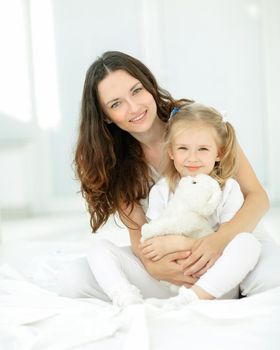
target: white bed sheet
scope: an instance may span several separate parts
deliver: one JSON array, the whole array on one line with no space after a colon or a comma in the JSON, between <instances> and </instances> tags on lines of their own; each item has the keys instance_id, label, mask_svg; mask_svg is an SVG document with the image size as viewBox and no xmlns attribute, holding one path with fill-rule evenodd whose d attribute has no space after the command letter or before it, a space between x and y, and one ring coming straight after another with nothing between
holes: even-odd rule
<instances>
[{"instance_id":1,"label":"white bed sheet","mask_svg":"<svg viewBox=\"0 0 280 350\"><path fill-rule=\"evenodd\" d=\"M225 350L280 350L280 287L252 297L235 300L197 301L176 311L165 312L150 305L135 305L122 310L107 303L94 299L76 299L64 298L40 288L21 278L14 269L6 265L0 268L0 350L64 350L68 349L85 350L107 350L111 349L138 350L192 349Z\"/></svg>"}]
</instances>

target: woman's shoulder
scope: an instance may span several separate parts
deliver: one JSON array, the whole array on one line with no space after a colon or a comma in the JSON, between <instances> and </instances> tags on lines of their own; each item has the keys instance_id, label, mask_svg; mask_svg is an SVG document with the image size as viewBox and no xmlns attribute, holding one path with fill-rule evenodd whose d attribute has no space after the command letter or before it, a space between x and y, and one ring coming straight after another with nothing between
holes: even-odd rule
<instances>
[{"instance_id":1,"label":"woman's shoulder","mask_svg":"<svg viewBox=\"0 0 280 350\"><path fill-rule=\"evenodd\" d=\"M169 188L168 181L166 177L161 177L154 185L151 190L152 192L152 190L163 191L169 190Z\"/></svg>"}]
</instances>

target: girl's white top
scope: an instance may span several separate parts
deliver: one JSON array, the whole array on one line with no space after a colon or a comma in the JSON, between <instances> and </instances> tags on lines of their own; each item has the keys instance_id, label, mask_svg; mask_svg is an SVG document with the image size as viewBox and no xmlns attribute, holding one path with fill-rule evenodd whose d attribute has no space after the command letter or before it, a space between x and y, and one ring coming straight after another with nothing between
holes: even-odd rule
<instances>
[{"instance_id":1,"label":"girl's white top","mask_svg":"<svg viewBox=\"0 0 280 350\"><path fill-rule=\"evenodd\" d=\"M217 231L220 225L221 224L230 221L243 204L244 198L239 185L237 181L231 178L227 180L223 189L221 201L216 210L208 219L213 231ZM148 220L156 219L161 216L163 211L174 194L170 191L167 180L166 178L161 178L151 189L148 200L148 208L146 214ZM254 231L258 238L265 238L266 236L264 228L259 225Z\"/></svg>"}]
</instances>

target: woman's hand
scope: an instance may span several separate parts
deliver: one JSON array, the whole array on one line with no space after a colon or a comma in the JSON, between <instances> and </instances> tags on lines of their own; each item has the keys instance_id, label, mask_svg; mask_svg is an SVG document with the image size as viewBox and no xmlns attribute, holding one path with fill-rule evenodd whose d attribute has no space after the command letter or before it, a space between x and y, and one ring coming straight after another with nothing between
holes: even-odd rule
<instances>
[{"instance_id":1,"label":"woman's hand","mask_svg":"<svg viewBox=\"0 0 280 350\"><path fill-rule=\"evenodd\" d=\"M222 254L224 249L228 243L228 240L225 235L215 232L197 240L193 245L191 254L184 262L180 262L184 270L184 274L188 276L192 276L197 278L203 275L216 261Z\"/></svg>"},{"instance_id":2,"label":"woman's hand","mask_svg":"<svg viewBox=\"0 0 280 350\"><path fill-rule=\"evenodd\" d=\"M149 259L145 259L143 262L148 272L155 278L159 280L163 280L180 286L184 285L187 287L191 287L199 279L188 275L184 275L184 269L183 264L190 255L190 251L186 252L178 252L166 255L161 259L155 262ZM181 262L179 264L177 260Z\"/></svg>"}]
</instances>

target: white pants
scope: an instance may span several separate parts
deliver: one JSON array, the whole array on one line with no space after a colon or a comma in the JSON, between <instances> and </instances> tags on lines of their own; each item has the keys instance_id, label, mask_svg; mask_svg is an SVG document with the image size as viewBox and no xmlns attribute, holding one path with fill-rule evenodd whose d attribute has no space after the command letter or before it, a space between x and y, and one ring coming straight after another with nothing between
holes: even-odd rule
<instances>
[{"instance_id":1,"label":"white pants","mask_svg":"<svg viewBox=\"0 0 280 350\"><path fill-rule=\"evenodd\" d=\"M222 255L210 269L198 280L197 285L216 298L219 298L230 292L241 283L245 277L256 265L260 255L260 242L249 233L241 233L234 238L227 246ZM138 288L144 297L154 297L150 294L155 293L158 298L162 297L161 289L157 293L158 285L158 281L155 285L148 281L146 275L139 277L138 273L135 269L134 259L132 260L126 255L120 254L119 250L114 245L107 241L97 241L92 247L89 253L88 258L89 265L99 285L106 295L111 299L115 291L125 288L132 284ZM106 262L107 271L105 273L102 262ZM141 271L143 268L143 264L139 265ZM173 290L176 294L176 288L171 290L171 295Z\"/></svg>"},{"instance_id":2,"label":"white pants","mask_svg":"<svg viewBox=\"0 0 280 350\"><path fill-rule=\"evenodd\" d=\"M95 297L107 301L111 300L112 287L117 284L128 283L135 285L141 292L144 298L166 298L176 295L170 289L149 275L141 262L133 253L130 247L118 247L109 241L103 240L94 240L92 245L89 250L88 257L83 256L78 258L58 261L54 259L49 259L47 263L48 267L49 275L44 281L43 287L47 288L63 296L76 298L83 297ZM267 290L274 287L280 286L280 275L277 269L280 263L280 246L271 240L261 240L261 255L259 260L255 267L250 273L245 276L240 285L241 293L248 296ZM225 273L229 276L234 273L235 266L238 261L239 255L232 264L232 268Z\"/></svg>"},{"instance_id":3,"label":"white pants","mask_svg":"<svg viewBox=\"0 0 280 350\"><path fill-rule=\"evenodd\" d=\"M211 268L197 281L196 285L198 286L211 295L216 298L220 298L238 286L253 269L256 265L259 259L261 251L261 245L257 239L250 233L240 233L232 239L223 251L223 253Z\"/></svg>"}]
</instances>

